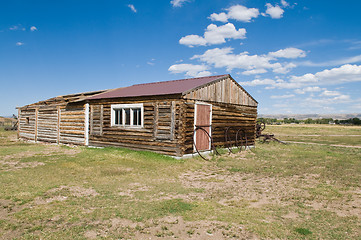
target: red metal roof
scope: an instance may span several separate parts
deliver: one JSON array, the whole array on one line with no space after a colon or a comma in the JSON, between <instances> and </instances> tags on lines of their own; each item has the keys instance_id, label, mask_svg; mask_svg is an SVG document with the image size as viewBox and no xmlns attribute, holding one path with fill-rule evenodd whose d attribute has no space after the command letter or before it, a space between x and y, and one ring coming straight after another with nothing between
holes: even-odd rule
<instances>
[{"instance_id":1,"label":"red metal roof","mask_svg":"<svg viewBox=\"0 0 361 240\"><path fill-rule=\"evenodd\" d=\"M127 97L150 96L161 95L178 94L182 94L182 93L198 87L216 80L227 76L229 75L218 75L216 76L212 76L196 78L185 79L159 82L142 84L138 84L127 87L116 89L87 98L90 99L118 98Z\"/></svg>"}]
</instances>

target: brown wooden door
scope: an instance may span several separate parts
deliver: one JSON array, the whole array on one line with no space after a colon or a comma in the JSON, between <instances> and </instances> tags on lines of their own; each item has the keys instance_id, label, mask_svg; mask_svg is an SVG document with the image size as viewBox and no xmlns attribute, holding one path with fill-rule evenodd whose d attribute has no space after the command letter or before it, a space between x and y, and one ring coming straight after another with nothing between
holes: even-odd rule
<instances>
[{"instance_id":1,"label":"brown wooden door","mask_svg":"<svg viewBox=\"0 0 361 240\"><path fill-rule=\"evenodd\" d=\"M196 104L195 119L195 127L199 126L203 126L203 127L209 134L211 136L210 128L211 122L211 105L205 104ZM197 130L195 137L195 143L199 151L210 150L210 139L208 135L203 131L201 130Z\"/></svg>"}]
</instances>

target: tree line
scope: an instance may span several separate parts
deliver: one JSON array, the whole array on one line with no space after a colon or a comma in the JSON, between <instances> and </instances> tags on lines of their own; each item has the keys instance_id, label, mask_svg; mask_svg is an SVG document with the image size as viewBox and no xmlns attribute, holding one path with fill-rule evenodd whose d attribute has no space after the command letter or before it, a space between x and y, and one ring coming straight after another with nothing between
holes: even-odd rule
<instances>
[{"instance_id":1,"label":"tree line","mask_svg":"<svg viewBox=\"0 0 361 240\"><path fill-rule=\"evenodd\" d=\"M340 120L331 118L327 118L313 119L309 118L304 120L298 120L294 118L286 118L282 119L270 118L258 118L258 121L261 121L271 125L288 124L331 124L352 125L361 125L361 119L357 118L351 118L344 120Z\"/></svg>"}]
</instances>

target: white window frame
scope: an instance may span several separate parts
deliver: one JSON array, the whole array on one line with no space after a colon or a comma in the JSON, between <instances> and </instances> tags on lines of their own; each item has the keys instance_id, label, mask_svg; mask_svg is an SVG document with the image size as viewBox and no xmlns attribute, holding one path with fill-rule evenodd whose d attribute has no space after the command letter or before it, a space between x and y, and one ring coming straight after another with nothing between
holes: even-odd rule
<instances>
[{"instance_id":1,"label":"white window frame","mask_svg":"<svg viewBox=\"0 0 361 240\"><path fill-rule=\"evenodd\" d=\"M111 107L111 126L114 127L134 128L143 128L144 126L144 108L143 103L140 103L136 104L112 104ZM141 125L133 125L133 109L137 109L135 108L140 108L141 110ZM115 110L122 110L122 124L115 124ZM125 116L124 109L130 109L130 125L125 125Z\"/></svg>"}]
</instances>

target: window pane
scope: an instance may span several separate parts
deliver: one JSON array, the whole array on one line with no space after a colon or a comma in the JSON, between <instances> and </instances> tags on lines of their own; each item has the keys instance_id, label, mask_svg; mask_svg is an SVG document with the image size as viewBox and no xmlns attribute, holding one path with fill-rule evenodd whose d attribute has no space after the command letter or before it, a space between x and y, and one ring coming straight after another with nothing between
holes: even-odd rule
<instances>
[{"instance_id":1,"label":"window pane","mask_svg":"<svg viewBox=\"0 0 361 240\"><path fill-rule=\"evenodd\" d=\"M138 125L142 126L140 125L142 125L142 120L141 109L138 109Z\"/></svg>"},{"instance_id":2,"label":"window pane","mask_svg":"<svg viewBox=\"0 0 361 240\"><path fill-rule=\"evenodd\" d=\"M120 124L119 117L119 110L115 109L117 110L114 110L115 117L115 121L114 124L116 125Z\"/></svg>"},{"instance_id":3,"label":"window pane","mask_svg":"<svg viewBox=\"0 0 361 240\"><path fill-rule=\"evenodd\" d=\"M140 126L141 124L141 110L140 108L136 108L134 109L133 110L133 125Z\"/></svg>"},{"instance_id":4,"label":"window pane","mask_svg":"<svg viewBox=\"0 0 361 240\"><path fill-rule=\"evenodd\" d=\"M122 125L122 121L123 123L122 118L122 110L120 109L119 108L118 113L119 123L117 124Z\"/></svg>"},{"instance_id":5,"label":"window pane","mask_svg":"<svg viewBox=\"0 0 361 240\"><path fill-rule=\"evenodd\" d=\"M130 109L128 108L126 109L124 109L125 119L125 125L130 125Z\"/></svg>"}]
</instances>

